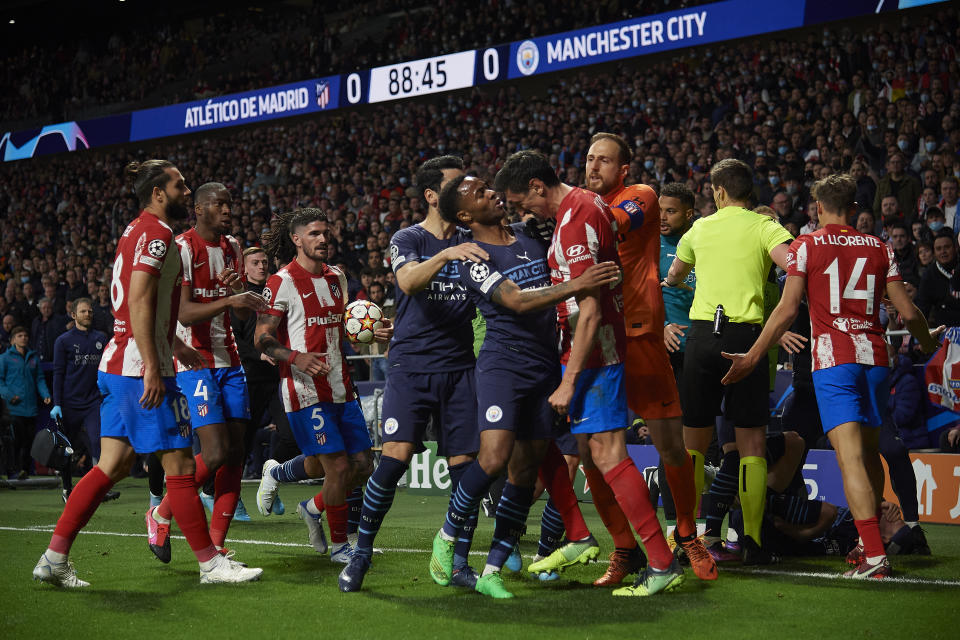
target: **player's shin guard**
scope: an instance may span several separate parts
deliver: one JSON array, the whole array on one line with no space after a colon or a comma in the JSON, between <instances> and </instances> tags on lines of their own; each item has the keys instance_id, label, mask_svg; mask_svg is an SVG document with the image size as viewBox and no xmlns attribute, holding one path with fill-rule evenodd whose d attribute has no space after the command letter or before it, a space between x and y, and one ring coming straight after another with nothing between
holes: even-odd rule
<instances>
[{"instance_id":1,"label":"player's shin guard","mask_svg":"<svg viewBox=\"0 0 960 640\"><path fill-rule=\"evenodd\" d=\"M195 464L196 466L194 476L195 488L202 488L211 474L203 460L202 453L198 453L195 457ZM163 499L157 509L157 515L164 519L169 520L174 517L171 505L169 501L169 493ZM169 490L169 478L167 485Z\"/></svg>"},{"instance_id":2,"label":"player's shin guard","mask_svg":"<svg viewBox=\"0 0 960 640\"><path fill-rule=\"evenodd\" d=\"M538 472L539 478L546 488L557 510L561 514L568 539L573 540L582 540L591 534L586 524L579 506L568 472L566 462L556 443L551 441Z\"/></svg>"},{"instance_id":3,"label":"player's shin guard","mask_svg":"<svg viewBox=\"0 0 960 640\"><path fill-rule=\"evenodd\" d=\"M693 474L695 497L694 515L697 516L700 510L700 503L705 483L705 477L704 466L705 458L704 454L696 450L688 449L688 453L690 456L693 469Z\"/></svg>"},{"instance_id":4,"label":"player's shin guard","mask_svg":"<svg viewBox=\"0 0 960 640\"><path fill-rule=\"evenodd\" d=\"M671 566L674 558L664 536L654 508L649 498L649 491L643 476L628 456L603 476L615 495L616 499L623 511L640 536L647 551L650 566L658 570L664 570Z\"/></svg>"},{"instance_id":5,"label":"player's shin guard","mask_svg":"<svg viewBox=\"0 0 960 640\"><path fill-rule=\"evenodd\" d=\"M242 467L238 465L222 465L215 474L215 500L210 523L210 537L214 544L219 547L224 546L225 538L236 509L240 497L242 474Z\"/></svg>"},{"instance_id":6,"label":"player's shin guard","mask_svg":"<svg viewBox=\"0 0 960 640\"><path fill-rule=\"evenodd\" d=\"M740 459L739 472L739 494L743 515L745 535L750 536L757 544L761 544L761 535L762 521L766 499L767 464L765 457L751 456L745 456Z\"/></svg>"},{"instance_id":7,"label":"player's shin guard","mask_svg":"<svg viewBox=\"0 0 960 640\"><path fill-rule=\"evenodd\" d=\"M209 562L217 553L209 534L204 510L197 493L197 484L194 476L184 475L180 476L167 476L167 495L172 513L192 550L200 563Z\"/></svg>"},{"instance_id":8,"label":"player's shin guard","mask_svg":"<svg viewBox=\"0 0 960 640\"><path fill-rule=\"evenodd\" d=\"M604 524L613 539L615 547L621 549L633 549L638 545L631 529L629 520L618 502L618 497L599 470L600 469L584 469L593 499L594 505ZM645 491L648 491L645 481L643 485ZM647 499L649 503L649 493Z\"/></svg>"},{"instance_id":9,"label":"player's shin guard","mask_svg":"<svg viewBox=\"0 0 960 640\"><path fill-rule=\"evenodd\" d=\"M563 521L561 515L554 505L552 497L545 504L541 518L541 533L538 545L538 555L544 557L548 556L556 549L560 546L565 531Z\"/></svg>"},{"instance_id":10,"label":"player's shin guard","mask_svg":"<svg viewBox=\"0 0 960 640\"><path fill-rule=\"evenodd\" d=\"M52 551L67 555L78 533L88 522L106 494L114 484L98 467L94 466L76 485L70 495L62 513L57 522L49 547Z\"/></svg>"},{"instance_id":11,"label":"player's shin guard","mask_svg":"<svg viewBox=\"0 0 960 640\"><path fill-rule=\"evenodd\" d=\"M697 505L697 500L692 457L687 453L683 464L678 466L664 465L665 474L676 509L677 531L681 537L687 537L696 534L695 510Z\"/></svg>"},{"instance_id":12,"label":"player's shin guard","mask_svg":"<svg viewBox=\"0 0 960 640\"><path fill-rule=\"evenodd\" d=\"M736 449L724 454L718 471L712 484L704 505L704 510L706 517L706 525L705 536L710 537L720 538L722 529L722 522L727 513L734 498L737 494L737 482L740 459L739 453Z\"/></svg>"},{"instance_id":13,"label":"player's shin guard","mask_svg":"<svg viewBox=\"0 0 960 640\"><path fill-rule=\"evenodd\" d=\"M518 487L507 482L504 487L496 512L495 526L491 546L484 571L485 575L493 571L499 571L507 560L523 531L529 511L534 491L533 487Z\"/></svg>"},{"instance_id":14,"label":"player's shin guard","mask_svg":"<svg viewBox=\"0 0 960 640\"><path fill-rule=\"evenodd\" d=\"M397 484L409 467L406 463L388 456L382 456L379 464L367 482L364 494L360 525L358 529L357 551L370 557L373 552L373 544L383 520L393 503Z\"/></svg>"}]
</instances>

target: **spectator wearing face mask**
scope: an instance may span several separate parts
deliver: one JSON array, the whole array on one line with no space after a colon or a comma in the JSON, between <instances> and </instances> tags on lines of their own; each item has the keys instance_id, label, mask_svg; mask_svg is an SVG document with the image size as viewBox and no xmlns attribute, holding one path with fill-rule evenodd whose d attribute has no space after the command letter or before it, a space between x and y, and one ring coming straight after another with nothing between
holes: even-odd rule
<instances>
[{"instance_id":1,"label":"spectator wearing face mask","mask_svg":"<svg viewBox=\"0 0 960 640\"><path fill-rule=\"evenodd\" d=\"M926 215L926 223L931 233L935 235L942 229L947 226L945 216L942 210L938 206L928 208Z\"/></svg>"}]
</instances>

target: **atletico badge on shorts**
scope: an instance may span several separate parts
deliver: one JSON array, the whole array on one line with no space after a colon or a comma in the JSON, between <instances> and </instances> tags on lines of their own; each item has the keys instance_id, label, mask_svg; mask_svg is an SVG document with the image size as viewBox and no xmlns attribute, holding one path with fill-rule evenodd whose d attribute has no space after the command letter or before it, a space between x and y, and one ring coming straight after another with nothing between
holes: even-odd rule
<instances>
[{"instance_id":1,"label":"atletico badge on shorts","mask_svg":"<svg viewBox=\"0 0 960 640\"><path fill-rule=\"evenodd\" d=\"M201 403L197 405L197 412L200 417L205 417L208 412L208 405L205 403Z\"/></svg>"}]
</instances>

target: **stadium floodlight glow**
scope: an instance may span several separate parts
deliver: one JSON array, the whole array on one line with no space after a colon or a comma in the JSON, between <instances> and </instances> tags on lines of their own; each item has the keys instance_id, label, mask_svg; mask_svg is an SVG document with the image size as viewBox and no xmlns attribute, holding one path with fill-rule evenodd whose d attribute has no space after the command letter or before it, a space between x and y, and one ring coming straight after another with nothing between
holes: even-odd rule
<instances>
[{"instance_id":1,"label":"stadium floodlight glow","mask_svg":"<svg viewBox=\"0 0 960 640\"><path fill-rule=\"evenodd\" d=\"M15 24L15 19L10 19L9 22L10 25Z\"/></svg>"}]
</instances>

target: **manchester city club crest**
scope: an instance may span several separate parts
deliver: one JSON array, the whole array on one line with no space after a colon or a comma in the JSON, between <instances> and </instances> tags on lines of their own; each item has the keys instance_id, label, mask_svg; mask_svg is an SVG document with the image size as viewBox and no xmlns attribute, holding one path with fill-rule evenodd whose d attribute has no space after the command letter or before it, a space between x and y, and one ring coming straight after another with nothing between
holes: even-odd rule
<instances>
[{"instance_id":1,"label":"manchester city club crest","mask_svg":"<svg viewBox=\"0 0 960 640\"><path fill-rule=\"evenodd\" d=\"M520 44L517 50L516 64L519 70L523 75L530 75L536 72L539 62L539 50L536 44L530 40L526 40Z\"/></svg>"}]
</instances>

